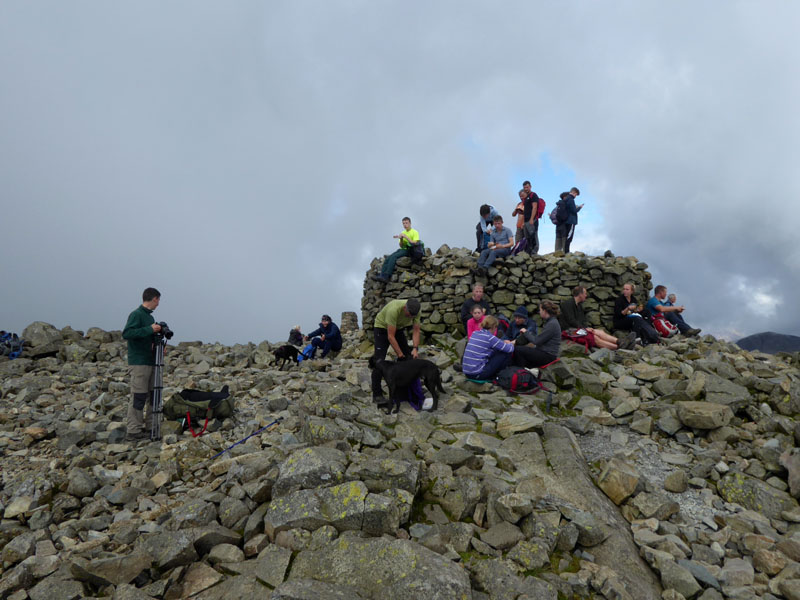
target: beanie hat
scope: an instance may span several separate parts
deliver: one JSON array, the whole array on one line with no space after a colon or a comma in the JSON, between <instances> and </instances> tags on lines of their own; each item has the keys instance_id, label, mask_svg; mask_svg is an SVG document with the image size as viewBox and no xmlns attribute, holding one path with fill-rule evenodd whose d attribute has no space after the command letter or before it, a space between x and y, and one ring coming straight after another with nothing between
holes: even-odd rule
<instances>
[{"instance_id":1,"label":"beanie hat","mask_svg":"<svg viewBox=\"0 0 800 600\"><path fill-rule=\"evenodd\" d=\"M321 320L328 321L332 321L331 317L329 315L325 314L323 314Z\"/></svg>"},{"instance_id":2,"label":"beanie hat","mask_svg":"<svg viewBox=\"0 0 800 600\"><path fill-rule=\"evenodd\" d=\"M518 317L516 316L522 317L527 319L529 316L529 314L525 306L519 306L515 311L513 315L513 317Z\"/></svg>"},{"instance_id":3,"label":"beanie hat","mask_svg":"<svg viewBox=\"0 0 800 600\"><path fill-rule=\"evenodd\" d=\"M420 302L415 298L410 298L406 303L406 307L408 311L411 316L415 316L419 313L420 309Z\"/></svg>"}]
</instances>

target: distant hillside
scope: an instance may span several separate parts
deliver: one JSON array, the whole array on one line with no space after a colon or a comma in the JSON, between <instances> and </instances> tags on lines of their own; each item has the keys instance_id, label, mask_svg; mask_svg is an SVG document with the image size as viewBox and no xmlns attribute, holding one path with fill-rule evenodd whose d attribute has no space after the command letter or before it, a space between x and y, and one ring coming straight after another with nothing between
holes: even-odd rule
<instances>
[{"instance_id":1,"label":"distant hillside","mask_svg":"<svg viewBox=\"0 0 800 600\"><path fill-rule=\"evenodd\" d=\"M781 334L773 332L761 332L743 338L736 342L738 346L746 350L757 350L772 354L779 352L795 352L800 351L800 336Z\"/></svg>"}]
</instances>

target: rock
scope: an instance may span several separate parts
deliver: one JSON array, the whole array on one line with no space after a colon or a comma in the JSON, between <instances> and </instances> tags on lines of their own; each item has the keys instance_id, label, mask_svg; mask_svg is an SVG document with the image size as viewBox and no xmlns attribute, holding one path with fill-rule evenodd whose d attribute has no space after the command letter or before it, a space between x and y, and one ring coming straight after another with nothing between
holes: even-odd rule
<instances>
[{"instance_id":1,"label":"rock","mask_svg":"<svg viewBox=\"0 0 800 600\"><path fill-rule=\"evenodd\" d=\"M290 580L301 578L311 578L332 584L353 586L365 597L388 597L398 600L418 600L421 594L429 598L461 600L472 596L468 573L456 564L423 547L406 540L392 540L384 538L363 539L355 537L344 536L317 550L302 551L295 557L290 570Z\"/></svg>"},{"instance_id":2,"label":"rock","mask_svg":"<svg viewBox=\"0 0 800 600\"><path fill-rule=\"evenodd\" d=\"M674 514L679 511L679 505L662 494L641 492L632 500L631 504L639 510L644 518L655 518L661 521L666 521Z\"/></svg>"},{"instance_id":3,"label":"rock","mask_svg":"<svg viewBox=\"0 0 800 600\"><path fill-rule=\"evenodd\" d=\"M676 470L671 473L665 478L664 485L664 490L675 493L684 493L688 488L688 476L683 470Z\"/></svg>"},{"instance_id":4,"label":"rock","mask_svg":"<svg viewBox=\"0 0 800 600\"><path fill-rule=\"evenodd\" d=\"M292 557L292 551L275 545L269 545L254 559L241 562L237 561L235 564L227 563L222 565L224 570L238 574L250 576L271 587L279 586L284 580Z\"/></svg>"},{"instance_id":5,"label":"rock","mask_svg":"<svg viewBox=\"0 0 800 600\"><path fill-rule=\"evenodd\" d=\"M495 503L495 508L501 518L510 523L517 523L519 520L528 515L533 511L533 504L530 497L521 494L511 493L499 497Z\"/></svg>"},{"instance_id":6,"label":"rock","mask_svg":"<svg viewBox=\"0 0 800 600\"><path fill-rule=\"evenodd\" d=\"M733 417L733 413L730 407L726 405L709 402L685 401L676 403L678 417L683 425L696 429L702 429L706 430L715 429L728 425Z\"/></svg>"},{"instance_id":7,"label":"rock","mask_svg":"<svg viewBox=\"0 0 800 600\"><path fill-rule=\"evenodd\" d=\"M187 570L182 580L182 592L185 597L189 597L210 588L218 583L223 577L220 573L200 561L191 565Z\"/></svg>"},{"instance_id":8,"label":"rock","mask_svg":"<svg viewBox=\"0 0 800 600\"><path fill-rule=\"evenodd\" d=\"M151 558L140 552L135 552L125 556L87 561L83 559L75 559L71 566L72 575L78 580L88 582L97 587L130 583L144 570L150 568Z\"/></svg>"},{"instance_id":9,"label":"rock","mask_svg":"<svg viewBox=\"0 0 800 600\"><path fill-rule=\"evenodd\" d=\"M717 484L717 488L720 494L726 501L740 504L746 508L757 511L771 519L780 518L782 512L798 509L797 501L785 492L773 488L764 482L753 477L742 473L731 471L724 476Z\"/></svg>"},{"instance_id":10,"label":"rock","mask_svg":"<svg viewBox=\"0 0 800 600\"><path fill-rule=\"evenodd\" d=\"M194 547L194 541L193 536L183 530L176 532L165 532L149 535L140 542L140 546L144 552L152 558L153 563L157 568L165 570L180 566L187 565L199 559Z\"/></svg>"},{"instance_id":11,"label":"rock","mask_svg":"<svg viewBox=\"0 0 800 600\"><path fill-rule=\"evenodd\" d=\"M283 496L293 491L312 488L323 485L335 485L343 481L347 461L344 453L333 448L317 447L299 449L293 453L279 466L280 474L273 487L273 496Z\"/></svg>"},{"instance_id":12,"label":"rock","mask_svg":"<svg viewBox=\"0 0 800 600\"><path fill-rule=\"evenodd\" d=\"M229 544L219 544L211 549L206 558L213 565L221 563L236 563L244 561L244 552L236 546Z\"/></svg>"},{"instance_id":13,"label":"rock","mask_svg":"<svg viewBox=\"0 0 800 600\"><path fill-rule=\"evenodd\" d=\"M619 505L632 495L636 489L639 482L639 473L634 466L612 457L606 464L597 481L598 486L615 504Z\"/></svg>"},{"instance_id":14,"label":"rock","mask_svg":"<svg viewBox=\"0 0 800 600\"><path fill-rule=\"evenodd\" d=\"M269 593L268 589L254 578L247 576L235 576L224 580L220 583L212 587L207 589L193 598L197 600L229 600L233 598L260 598L265 597Z\"/></svg>"},{"instance_id":15,"label":"rock","mask_svg":"<svg viewBox=\"0 0 800 600\"><path fill-rule=\"evenodd\" d=\"M100 486L97 480L85 469L75 468L70 471L67 492L75 497L82 498L91 496Z\"/></svg>"},{"instance_id":16,"label":"rock","mask_svg":"<svg viewBox=\"0 0 800 600\"><path fill-rule=\"evenodd\" d=\"M490 528L486 531L480 534L480 539L489 545L499 550L506 550L512 547L525 538L520 529L507 521L502 522Z\"/></svg>"},{"instance_id":17,"label":"rock","mask_svg":"<svg viewBox=\"0 0 800 600\"><path fill-rule=\"evenodd\" d=\"M490 598L507 599L530 598L540 600L557 600L557 591L551 584L535 577L520 577L512 562L500 559L488 559L490 560L477 561L470 566L474 578L479 589L486 592Z\"/></svg>"},{"instance_id":18,"label":"rock","mask_svg":"<svg viewBox=\"0 0 800 600\"><path fill-rule=\"evenodd\" d=\"M344 584L333 584L312 579L293 579L276 587L269 600L366 600L366 597L361 595L355 587Z\"/></svg>"},{"instance_id":19,"label":"rock","mask_svg":"<svg viewBox=\"0 0 800 600\"><path fill-rule=\"evenodd\" d=\"M497 422L497 432L502 438L507 438L517 433L522 433L530 431L536 431L541 434L541 427L544 421L542 418L525 412L505 412Z\"/></svg>"},{"instance_id":20,"label":"rock","mask_svg":"<svg viewBox=\"0 0 800 600\"><path fill-rule=\"evenodd\" d=\"M660 572L662 585L666 590L673 589L685 598L692 598L699 593L702 589L690 572L690 571L671 560L667 560L658 565Z\"/></svg>"}]
</instances>

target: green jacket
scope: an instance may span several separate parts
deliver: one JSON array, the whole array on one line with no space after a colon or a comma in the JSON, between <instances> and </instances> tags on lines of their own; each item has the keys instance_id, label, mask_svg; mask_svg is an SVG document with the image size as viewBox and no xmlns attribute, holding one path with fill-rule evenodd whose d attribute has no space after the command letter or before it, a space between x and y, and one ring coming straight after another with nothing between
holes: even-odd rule
<instances>
[{"instance_id":1,"label":"green jacket","mask_svg":"<svg viewBox=\"0 0 800 600\"><path fill-rule=\"evenodd\" d=\"M155 322L152 311L141 305L130 314L122 334L123 338L127 340L128 365L154 365L154 358L152 347L154 340L154 333L151 325Z\"/></svg>"}]
</instances>

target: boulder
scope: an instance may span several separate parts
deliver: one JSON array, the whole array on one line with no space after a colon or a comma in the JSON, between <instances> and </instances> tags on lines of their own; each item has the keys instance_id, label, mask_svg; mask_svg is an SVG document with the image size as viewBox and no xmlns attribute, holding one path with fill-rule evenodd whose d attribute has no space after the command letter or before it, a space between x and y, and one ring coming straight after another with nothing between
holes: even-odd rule
<instances>
[{"instance_id":1,"label":"boulder","mask_svg":"<svg viewBox=\"0 0 800 600\"><path fill-rule=\"evenodd\" d=\"M733 413L730 406L711 402L685 401L676 403L678 417L683 425L691 428L708 430L715 429L728 425L733 417Z\"/></svg>"}]
</instances>

